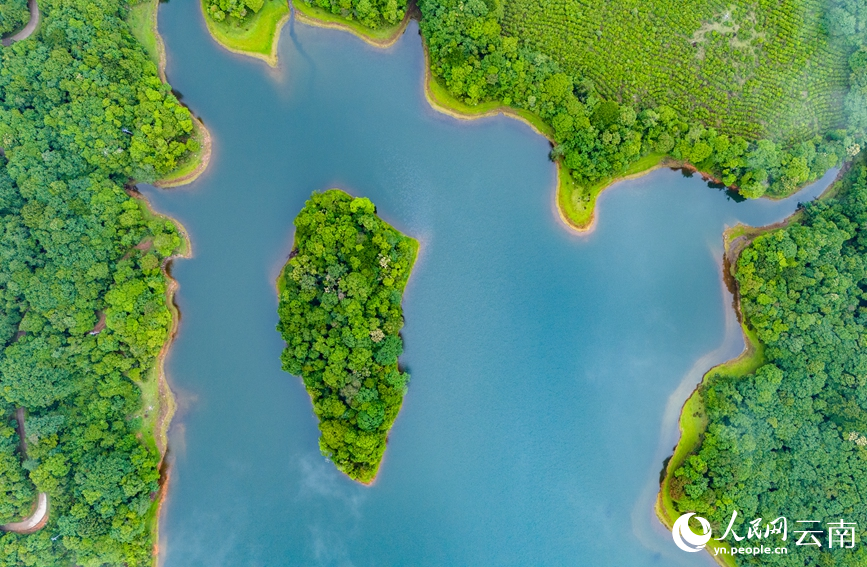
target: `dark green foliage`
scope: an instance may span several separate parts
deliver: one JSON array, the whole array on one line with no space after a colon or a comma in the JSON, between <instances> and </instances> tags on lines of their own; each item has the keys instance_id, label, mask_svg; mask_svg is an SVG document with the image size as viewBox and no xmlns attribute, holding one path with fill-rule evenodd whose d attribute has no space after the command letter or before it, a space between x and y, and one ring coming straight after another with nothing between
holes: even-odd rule
<instances>
[{"instance_id":1,"label":"dark green foliage","mask_svg":"<svg viewBox=\"0 0 867 567\"><path fill-rule=\"evenodd\" d=\"M264 0L208 0L207 5L208 14L216 21L221 22L228 18L232 18L237 21L244 21L250 13L258 13L264 4Z\"/></svg>"},{"instance_id":2,"label":"dark green foliage","mask_svg":"<svg viewBox=\"0 0 867 567\"><path fill-rule=\"evenodd\" d=\"M351 21L357 21L369 28L373 29L397 25L403 20L407 9L407 0L301 0L309 5L320 8Z\"/></svg>"},{"instance_id":3,"label":"dark green foliage","mask_svg":"<svg viewBox=\"0 0 867 567\"><path fill-rule=\"evenodd\" d=\"M0 522L16 519L29 512L36 490L49 493L51 516L46 528L32 535L0 534L0 566L152 565L153 509L159 474L153 432L142 428L142 396L137 383L152 380L156 357L167 338L171 318L165 300L166 280L159 266L181 243L174 224L153 217L123 187L130 178L151 181L170 171L196 143L190 140L191 116L157 77L157 70L133 38L124 19L127 10L118 0L39 0L43 20L35 36L0 50L0 145L6 158L0 157L0 473ZM26 408L27 459L22 462L12 416L16 407ZM105 314L105 329L95 332L100 313Z\"/></svg>"},{"instance_id":4,"label":"dark green foliage","mask_svg":"<svg viewBox=\"0 0 867 567\"><path fill-rule=\"evenodd\" d=\"M320 423L320 447L323 454L331 459L339 469L355 480L368 483L375 477L385 448L388 433L400 409L408 378L398 367L398 358L404 348L398 332L403 325L401 297L415 259L418 243L389 226L376 216L374 206L367 198L353 198L340 190L330 190L324 193L314 193L296 219L295 254L286 265L279 279L280 296L278 328L287 344L282 356L283 368L289 373L302 376Z\"/></svg>"},{"instance_id":5,"label":"dark green foliage","mask_svg":"<svg viewBox=\"0 0 867 567\"><path fill-rule=\"evenodd\" d=\"M0 0L0 36L6 36L18 31L29 21L30 15L27 0Z\"/></svg>"},{"instance_id":6,"label":"dark green foliage","mask_svg":"<svg viewBox=\"0 0 867 567\"><path fill-rule=\"evenodd\" d=\"M744 523L759 517L769 521L782 515L790 520L856 521L861 535L867 522L863 496L867 490L867 291L867 169L859 165L848 175L846 193L840 198L808 205L801 220L756 238L740 255L736 273L744 316L765 346L766 364L751 375L740 377L713 376L702 388L709 424L699 451L675 472L670 491L680 511L695 511L710 520L721 536L734 509ZM862 537L859 551L822 549L790 545L788 556L742 557L740 564L856 566L867 562ZM738 534L746 533L746 523L741 524Z\"/></svg>"},{"instance_id":7,"label":"dark green foliage","mask_svg":"<svg viewBox=\"0 0 867 567\"><path fill-rule=\"evenodd\" d=\"M747 197L787 194L861 150L867 119L853 121L850 131L840 130L848 113L865 114L859 98L844 108L841 94L847 90L849 43L830 39L821 22L822 9L809 0L803 10L767 6L752 15L751 49L757 52L755 61L744 61L745 82L729 75L738 70L731 63L731 39L709 30L705 57L698 66L715 79L711 86L693 68L696 49L667 22L656 24L642 14L659 6L627 2L558 5L518 0L421 0L422 30L429 50L432 74L457 98L470 105L493 100L538 114L554 130L552 158L564 164L581 188L623 171L627 165L648 153L665 153L717 175L726 185L738 186ZM702 26L695 5L686 10L676 2L665 4L694 33ZM773 115L764 118L759 110L774 113L781 109L792 114L787 121ZM649 40L654 34L672 34L671 42ZM765 41L762 35L773 32L786 41ZM711 7L723 16L728 4L715 3ZM586 64L571 63L570 57L590 58ZM593 48L569 46L589 40ZM649 28L634 34L623 30ZM791 50L789 55L778 54L777 49ZM798 91L797 104L793 103L793 89ZM663 59L655 51L668 49ZM797 73L808 73L808 83ZM768 86L753 85L767 79ZM801 101L802 89L810 96Z\"/></svg>"}]
</instances>

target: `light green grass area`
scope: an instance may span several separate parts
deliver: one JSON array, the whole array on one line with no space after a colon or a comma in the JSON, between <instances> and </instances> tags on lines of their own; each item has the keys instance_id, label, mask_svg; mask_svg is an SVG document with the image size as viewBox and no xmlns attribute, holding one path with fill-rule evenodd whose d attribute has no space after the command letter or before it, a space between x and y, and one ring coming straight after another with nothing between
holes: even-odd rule
<instances>
[{"instance_id":1,"label":"light green grass area","mask_svg":"<svg viewBox=\"0 0 867 567\"><path fill-rule=\"evenodd\" d=\"M616 176L603 179L589 186L578 186L565 168L561 168L557 199L559 208L570 224L580 229L587 228L592 223L597 197L603 190L615 182L625 178L642 175L660 166L667 156L657 153L651 153L630 164L622 173Z\"/></svg>"},{"instance_id":2,"label":"light green grass area","mask_svg":"<svg viewBox=\"0 0 867 567\"><path fill-rule=\"evenodd\" d=\"M681 415L680 422L681 437L674 453L667 464L665 477L662 482L656 504L657 515L662 523L670 529L677 518L681 515L670 496L669 486L672 475L694 451L698 448L707 425L707 418L702 397L698 388L685 403ZM729 567L738 567L734 557L723 553L714 556L714 550L718 548L729 549L729 544L711 539L706 545L708 551L719 564Z\"/></svg>"},{"instance_id":3,"label":"light green grass area","mask_svg":"<svg viewBox=\"0 0 867 567\"><path fill-rule=\"evenodd\" d=\"M670 483L674 473L690 455L694 454L699 448L708 424L704 401L699 387L692 394L685 403L682 409L679 422L681 436L673 454L667 463L656 505L657 516L664 525L670 529L676 519L681 515L670 495ZM737 358L713 368L703 376L702 385L712 376L738 378L753 373L765 362L764 347L756 337L755 332L742 325L746 346L745 351ZM720 548L729 549L729 544L711 539L707 544L708 551L719 564L730 567L738 567L734 557L723 553L715 556L713 550Z\"/></svg>"},{"instance_id":4,"label":"light green grass area","mask_svg":"<svg viewBox=\"0 0 867 567\"><path fill-rule=\"evenodd\" d=\"M317 6L310 5L301 0L292 2L298 18L302 21L311 25L344 29L358 36L372 44L382 47L388 46L395 42L403 32L408 22L408 18L395 25L376 28L367 27L356 20L351 20L330 12Z\"/></svg>"},{"instance_id":5,"label":"light green grass area","mask_svg":"<svg viewBox=\"0 0 867 567\"><path fill-rule=\"evenodd\" d=\"M127 21L130 26L132 34L144 48L150 58L159 70L164 56L162 42L156 33L156 16L159 0L145 0L130 7L127 14Z\"/></svg>"},{"instance_id":6,"label":"light green grass area","mask_svg":"<svg viewBox=\"0 0 867 567\"><path fill-rule=\"evenodd\" d=\"M289 6L287 0L266 0L259 12L252 15L242 22L230 17L222 22L216 22L207 13L207 5L202 1L203 17L212 36L216 41L231 51L252 56L263 60L273 67L277 65L277 46L280 28L288 18L289 12Z\"/></svg>"},{"instance_id":7,"label":"light green grass area","mask_svg":"<svg viewBox=\"0 0 867 567\"><path fill-rule=\"evenodd\" d=\"M752 139L764 137L781 140L802 139L843 126L844 120L843 98L848 89L848 58L851 48L830 36L824 18L828 6L824 0L792 0L785 2L755 2L751 0L697 0L686 4L678 0L617 0L609 2L581 2L577 0L505 0L504 33L519 38L561 64L570 74L589 78L603 97L644 107L667 104L682 114L688 122L700 121L727 134L737 134Z\"/></svg>"}]
</instances>

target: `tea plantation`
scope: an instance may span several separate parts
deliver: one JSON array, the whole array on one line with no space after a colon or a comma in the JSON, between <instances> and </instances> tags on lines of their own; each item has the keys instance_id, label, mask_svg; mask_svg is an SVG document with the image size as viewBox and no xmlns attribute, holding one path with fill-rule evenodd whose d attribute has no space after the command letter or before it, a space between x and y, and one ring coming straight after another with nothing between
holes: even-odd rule
<instances>
[{"instance_id":1,"label":"tea plantation","mask_svg":"<svg viewBox=\"0 0 867 567\"><path fill-rule=\"evenodd\" d=\"M811 0L760 1L700 0L686 4L673 0L604 2L596 0L510 0L505 3L504 34L518 37L558 62L569 73L590 79L603 97L642 108L667 104L689 121L699 121L726 134L793 142L844 126L843 100L848 90L849 69L847 60L851 51L845 37L845 23L831 21L826 2Z\"/></svg>"}]
</instances>

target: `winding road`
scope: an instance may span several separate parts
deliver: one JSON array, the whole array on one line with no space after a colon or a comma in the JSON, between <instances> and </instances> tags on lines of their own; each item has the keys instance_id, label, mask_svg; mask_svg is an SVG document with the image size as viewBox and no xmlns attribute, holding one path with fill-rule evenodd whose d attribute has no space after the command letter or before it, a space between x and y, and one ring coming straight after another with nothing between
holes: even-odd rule
<instances>
[{"instance_id":1,"label":"winding road","mask_svg":"<svg viewBox=\"0 0 867 567\"><path fill-rule=\"evenodd\" d=\"M12 43L26 39L35 31L39 24L40 18L37 0L29 0L28 5L30 12L30 20L20 31L7 38L3 39L1 43L5 47L11 45Z\"/></svg>"},{"instance_id":2,"label":"winding road","mask_svg":"<svg viewBox=\"0 0 867 567\"><path fill-rule=\"evenodd\" d=\"M12 532L22 534L33 533L40 530L48 521L49 502L47 493L41 492L37 496L36 508L30 516L21 521L0 525L0 531ZM32 35L37 28L40 20L39 8L36 0L29 0L28 5L30 13L30 20L21 30L9 37L2 40L2 46L7 47L13 43L26 39ZM18 423L18 432L20 440L22 456L26 459L26 444L24 432L24 408L17 408L16 419Z\"/></svg>"},{"instance_id":3,"label":"winding road","mask_svg":"<svg viewBox=\"0 0 867 567\"><path fill-rule=\"evenodd\" d=\"M48 519L49 502L47 493L41 491L38 495L35 509L31 515L21 521L0 525L0 531L12 532L22 534L29 534L40 530L47 523ZM18 408L16 412L16 420L18 424L18 431L22 458L26 459L26 444L24 427L25 415L24 408Z\"/></svg>"}]
</instances>

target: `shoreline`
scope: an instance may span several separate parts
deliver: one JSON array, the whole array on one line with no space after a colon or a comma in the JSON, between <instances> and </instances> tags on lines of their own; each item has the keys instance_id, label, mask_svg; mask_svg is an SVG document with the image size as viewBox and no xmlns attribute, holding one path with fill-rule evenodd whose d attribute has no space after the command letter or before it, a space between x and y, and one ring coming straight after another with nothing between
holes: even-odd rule
<instances>
[{"instance_id":1,"label":"shoreline","mask_svg":"<svg viewBox=\"0 0 867 567\"><path fill-rule=\"evenodd\" d=\"M317 8L305 5L303 1L299 2L289 0L292 9L296 20L310 26L328 29L333 29L348 32L374 47L384 49L391 47L397 42L404 33L412 17L409 5L403 20L398 24L390 28L383 28L387 33L381 39L370 33L378 30L366 28L360 24L353 25L353 21L342 21L336 16L323 12L322 16L333 16L335 19L328 19L317 14Z\"/></svg>"},{"instance_id":2,"label":"shoreline","mask_svg":"<svg viewBox=\"0 0 867 567\"><path fill-rule=\"evenodd\" d=\"M287 12L276 21L274 29L270 34L270 48L267 54L262 52L246 49L232 45L223 39L229 38L220 33L220 24L213 22L206 12L204 0L199 2L201 10L201 14L211 39L221 47L232 53L247 56L263 61L272 68L277 68L279 63L278 52L280 38L282 34L282 29L286 23L290 20L292 12L290 4L290 0L286 0L286 4ZM250 30L256 30L255 24ZM256 16L261 17L261 12ZM260 21L255 23L260 26Z\"/></svg>"},{"instance_id":3,"label":"shoreline","mask_svg":"<svg viewBox=\"0 0 867 567\"><path fill-rule=\"evenodd\" d=\"M712 374L724 373L730 376L744 376L753 372L764 363L764 346L747 326L741 307L739 289L734 273L739 256L757 237L785 227L799 219L803 215L799 209L781 221L760 227L753 227L739 223L735 226L726 228L723 233L723 282L732 293L734 310L744 340L744 348L738 356L708 369L682 406L678 420L679 437L672 453L665 461L660 476L660 486L654 506L656 516L667 529L671 529L675 518L678 514L669 492L669 484L675 471L700 446L707 424L701 390ZM827 199L836 195L842 179L849 165L842 168L817 199ZM734 556L726 554L714 555L709 547L707 551L717 564L723 567L737 567Z\"/></svg>"},{"instance_id":4,"label":"shoreline","mask_svg":"<svg viewBox=\"0 0 867 567\"><path fill-rule=\"evenodd\" d=\"M554 194L554 205L559 219L570 232L583 236L588 236L594 232L598 224L598 218L596 201L602 192L610 189L619 182L639 178L666 167L675 168L666 160L669 158L662 158L658 163L636 172L613 178L600 189L592 199L593 205L588 222L582 226L572 220L564 209L561 200L564 195L563 181L561 177L562 165L558 163L556 181L557 187Z\"/></svg>"},{"instance_id":5,"label":"shoreline","mask_svg":"<svg viewBox=\"0 0 867 567\"><path fill-rule=\"evenodd\" d=\"M154 186L161 188L175 187L192 182L206 170L210 161L212 150L212 136L201 120L190 111L193 123L193 131L190 136L199 140L200 149L189 157L190 159L178 165L173 171L168 173L164 177L153 182ZM167 54L164 42L158 30L158 11L160 0L148 0L139 6L146 6L150 3L150 9L147 29L142 31L152 38L154 43L158 76L163 83L171 86L168 82L165 71L167 63ZM141 39L135 36L135 27L131 24L128 15L127 22L133 30L133 34L147 53L147 48ZM196 165L189 171L185 171L194 161ZM189 110L188 106L179 100L178 102Z\"/></svg>"},{"instance_id":6,"label":"shoreline","mask_svg":"<svg viewBox=\"0 0 867 567\"><path fill-rule=\"evenodd\" d=\"M428 103L435 111L453 118L466 121L502 115L522 122L527 125L537 134L545 138L553 144L550 127L532 112L516 109L498 102L481 103L478 111L454 99L446 92L437 93L444 90L431 73L428 48L423 39L424 73L423 85L425 97ZM556 169L553 199L554 216L561 222L568 231L581 236L588 236L593 233L597 225L596 200L601 193L621 181L638 178L664 167L684 167L689 164L680 164L666 156L648 155L655 162L632 173L628 168L624 174L607 180L591 197L593 205L586 223L577 223L566 211L561 200L565 197L566 183L573 183L564 172L565 168L561 162L553 162ZM699 172L703 178L711 179L706 173Z\"/></svg>"},{"instance_id":7,"label":"shoreline","mask_svg":"<svg viewBox=\"0 0 867 567\"><path fill-rule=\"evenodd\" d=\"M188 184L194 181L204 173L210 162L213 144L210 132L198 117L194 116L191 111L193 123L193 138L198 137L200 145L200 149L192 157L196 156L195 166L190 172L175 174L171 172L164 177L152 182L153 186L163 189L172 188ZM190 164L183 164L174 171L182 172Z\"/></svg>"},{"instance_id":8,"label":"shoreline","mask_svg":"<svg viewBox=\"0 0 867 567\"><path fill-rule=\"evenodd\" d=\"M177 409L177 402L168 380L165 370L165 361L177 335L181 316L180 311L174 300L175 294L179 288L179 283L170 275L170 266L175 259L192 259L192 244L188 232L178 220L156 212L149 201L134 186L127 193L144 207L149 215L172 222L178 229L182 242L178 249L170 256L163 259L160 269L166 281L165 299L167 308L171 316L171 324L168 330L167 337L155 359L155 363L142 382L134 382L142 391L142 409L147 403L144 387L154 378L156 385L157 415L154 426L151 431L156 448L160 456L157 467L159 472L159 489L153 504L154 519L152 528L154 544L153 556L157 558L159 547L159 518L167 495L170 476L170 468L165 460L168 453L168 430Z\"/></svg>"},{"instance_id":9,"label":"shoreline","mask_svg":"<svg viewBox=\"0 0 867 567\"><path fill-rule=\"evenodd\" d=\"M467 105L468 111L458 107L458 105L467 106L452 97L446 91L439 96L432 85L437 84L439 90L445 89L437 83L430 70L430 59L427 45L423 43L424 69L424 92L426 100L433 109L438 112L459 120L469 121L489 117L495 117L501 115L518 120L528 125L534 132L550 141L551 130L542 120L530 112L512 108L499 102L482 103L477 111ZM442 100L442 96L448 96L449 100Z\"/></svg>"},{"instance_id":10,"label":"shoreline","mask_svg":"<svg viewBox=\"0 0 867 567\"><path fill-rule=\"evenodd\" d=\"M159 488L153 504L151 526L154 564L159 564L159 523L163 505L167 497L170 477L169 465L165 460L168 453L168 430L177 408L177 403L165 370L165 360L177 335L180 322L180 312L174 300L179 284L170 274L170 265L176 259L192 259L192 244L188 232L178 220L156 212L149 201L135 188L135 182L131 182L134 191L127 193L140 202L149 215L170 221L176 226L182 242L178 250L162 261L160 269L166 281L165 302L171 316L171 322L166 339L144 382L135 384L140 388L143 413L147 403L146 394L143 388L149 378L155 378L156 385L157 416L151 433L158 453ZM190 155L190 161L182 164L173 172L154 182L154 186L161 189L176 187L190 183L202 175L209 165L212 152L212 136L201 120L191 112L193 123L193 135L199 138L200 150ZM153 37L156 48L158 75L164 84L168 84L166 76L167 55L164 42L158 30L158 11L160 0L150 0L154 3L148 31ZM194 163L192 170L183 171Z\"/></svg>"}]
</instances>

